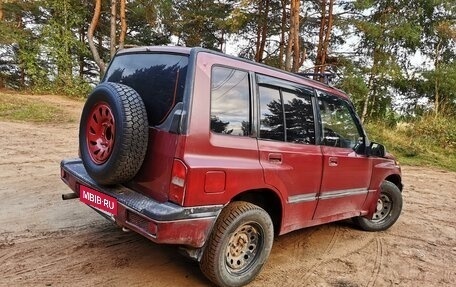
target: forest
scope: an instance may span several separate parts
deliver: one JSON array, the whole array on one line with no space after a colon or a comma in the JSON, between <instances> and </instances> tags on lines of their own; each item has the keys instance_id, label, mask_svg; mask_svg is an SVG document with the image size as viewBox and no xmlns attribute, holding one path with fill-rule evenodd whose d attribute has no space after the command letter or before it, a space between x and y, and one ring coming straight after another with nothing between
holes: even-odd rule
<instances>
[{"instance_id":1,"label":"forest","mask_svg":"<svg viewBox=\"0 0 456 287\"><path fill-rule=\"evenodd\" d=\"M365 123L371 137L386 144L406 163L420 162L456 170L456 4L454 0L260 0L92 0L0 0L0 89L45 93L55 93L84 98L103 74L106 66L117 50L137 45L165 45L198 46L238 56L293 72L322 73L331 75L330 84L349 94L361 119Z\"/></svg>"}]
</instances>

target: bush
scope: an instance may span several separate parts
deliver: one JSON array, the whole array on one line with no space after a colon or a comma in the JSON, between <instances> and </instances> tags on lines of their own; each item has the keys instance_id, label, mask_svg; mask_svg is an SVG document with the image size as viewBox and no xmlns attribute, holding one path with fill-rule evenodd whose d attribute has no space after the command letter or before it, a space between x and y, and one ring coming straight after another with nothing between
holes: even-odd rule
<instances>
[{"instance_id":1,"label":"bush","mask_svg":"<svg viewBox=\"0 0 456 287\"><path fill-rule=\"evenodd\" d=\"M78 78L74 78L66 81L62 80L58 81L50 82L43 85L36 85L31 88L31 91L38 94L42 94L44 93L65 95L74 98L84 98L88 95L92 88L92 86L87 82Z\"/></svg>"},{"instance_id":2,"label":"bush","mask_svg":"<svg viewBox=\"0 0 456 287\"><path fill-rule=\"evenodd\" d=\"M439 145L445 149L456 149L456 120L452 118L448 118L441 116L435 116L429 115L423 117L419 120L414 123L414 129L410 136L417 136L421 138L425 141L430 144L435 144Z\"/></svg>"},{"instance_id":3,"label":"bush","mask_svg":"<svg viewBox=\"0 0 456 287\"><path fill-rule=\"evenodd\" d=\"M442 116L427 115L409 122L399 122L394 128L384 122L372 122L366 125L370 139L374 141L382 143L402 162L406 164L437 166L452 170L456 170L456 119L452 117Z\"/></svg>"}]
</instances>

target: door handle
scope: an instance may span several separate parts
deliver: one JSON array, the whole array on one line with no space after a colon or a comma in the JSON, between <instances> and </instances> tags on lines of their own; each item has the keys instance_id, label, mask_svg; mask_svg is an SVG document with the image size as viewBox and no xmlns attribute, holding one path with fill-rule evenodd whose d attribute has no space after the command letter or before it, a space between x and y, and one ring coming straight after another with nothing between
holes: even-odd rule
<instances>
[{"instance_id":1,"label":"door handle","mask_svg":"<svg viewBox=\"0 0 456 287\"><path fill-rule=\"evenodd\" d=\"M333 167L338 166L338 158L336 157L329 157L329 166Z\"/></svg>"},{"instance_id":2,"label":"door handle","mask_svg":"<svg viewBox=\"0 0 456 287\"><path fill-rule=\"evenodd\" d=\"M268 156L269 163L270 162L276 164L281 164L282 162L282 154L276 153L270 153Z\"/></svg>"}]
</instances>

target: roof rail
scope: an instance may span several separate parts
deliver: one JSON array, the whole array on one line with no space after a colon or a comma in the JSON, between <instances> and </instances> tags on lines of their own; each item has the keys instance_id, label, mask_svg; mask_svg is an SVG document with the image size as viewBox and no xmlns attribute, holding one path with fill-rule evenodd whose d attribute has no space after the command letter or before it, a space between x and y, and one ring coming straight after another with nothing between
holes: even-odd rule
<instances>
[{"instance_id":1,"label":"roof rail","mask_svg":"<svg viewBox=\"0 0 456 287\"><path fill-rule=\"evenodd\" d=\"M336 74L334 73L310 73L302 72L298 72L295 74L299 75L312 79L318 80L319 81L323 80L322 82L328 85L330 85L329 84L331 80L332 79L336 77Z\"/></svg>"},{"instance_id":2,"label":"roof rail","mask_svg":"<svg viewBox=\"0 0 456 287\"><path fill-rule=\"evenodd\" d=\"M123 48L123 49L127 49L132 48L139 47L138 45L134 44L125 44ZM116 49L119 50L120 50L120 46L118 45L116 45Z\"/></svg>"}]
</instances>

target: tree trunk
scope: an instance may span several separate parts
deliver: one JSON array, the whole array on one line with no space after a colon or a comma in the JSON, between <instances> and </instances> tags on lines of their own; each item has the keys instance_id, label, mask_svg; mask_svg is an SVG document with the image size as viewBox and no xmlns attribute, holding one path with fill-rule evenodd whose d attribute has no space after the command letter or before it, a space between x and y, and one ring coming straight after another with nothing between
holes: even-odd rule
<instances>
[{"instance_id":1,"label":"tree trunk","mask_svg":"<svg viewBox=\"0 0 456 287\"><path fill-rule=\"evenodd\" d=\"M226 53L226 46L224 45L225 43L225 36L226 32L223 28L221 32L221 38L220 36L219 42L220 46L219 47L220 51L223 51L221 52Z\"/></svg>"},{"instance_id":2,"label":"tree trunk","mask_svg":"<svg viewBox=\"0 0 456 287\"><path fill-rule=\"evenodd\" d=\"M19 82L21 87L25 87L25 77L26 75L24 59L20 55L22 51L22 43L19 43L15 54L18 55L17 63L19 68L20 72ZM24 27L23 22L23 18L20 12L16 16L16 26L18 30L22 31Z\"/></svg>"},{"instance_id":3,"label":"tree trunk","mask_svg":"<svg viewBox=\"0 0 456 287\"><path fill-rule=\"evenodd\" d=\"M285 70L294 72L298 72L300 65L302 56L300 51L299 30L299 26L300 0L291 0L290 23L290 29L288 43L285 58L286 58L285 63Z\"/></svg>"},{"instance_id":4,"label":"tree trunk","mask_svg":"<svg viewBox=\"0 0 456 287\"><path fill-rule=\"evenodd\" d=\"M323 46L322 60L321 61L324 66L326 64L326 58L328 53L328 49L330 41L331 35L334 19L333 11L334 5L334 0L330 0L329 2L328 15L325 37L324 41ZM324 71L324 67L323 65L322 68L322 72Z\"/></svg>"},{"instance_id":5,"label":"tree trunk","mask_svg":"<svg viewBox=\"0 0 456 287\"><path fill-rule=\"evenodd\" d=\"M268 28L268 20L270 4L270 0L266 0L262 19L261 20L261 40L258 52L257 51L258 57L258 61L256 62L262 62L263 60L263 55L264 53L267 36Z\"/></svg>"},{"instance_id":6,"label":"tree trunk","mask_svg":"<svg viewBox=\"0 0 456 287\"><path fill-rule=\"evenodd\" d=\"M111 7L110 26L110 55L111 59L113 58L116 52L116 18L117 14L116 9L117 0L111 0Z\"/></svg>"},{"instance_id":7,"label":"tree trunk","mask_svg":"<svg viewBox=\"0 0 456 287\"><path fill-rule=\"evenodd\" d=\"M104 62L100 56L93 39L94 39L94 32L98 24L101 12L101 0L96 0L96 3L94 13L87 35L89 46L91 51L94 58L94 60L100 69L100 73L101 75L105 73L106 66ZM101 38L100 41L101 43Z\"/></svg>"},{"instance_id":8,"label":"tree trunk","mask_svg":"<svg viewBox=\"0 0 456 287\"><path fill-rule=\"evenodd\" d=\"M84 76L85 60L84 55L82 51L81 52L80 50L78 59L79 63L79 77L82 82L84 80ZM85 25L82 25L80 29L79 30L79 40L82 46L83 45L85 44Z\"/></svg>"},{"instance_id":9,"label":"tree trunk","mask_svg":"<svg viewBox=\"0 0 456 287\"><path fill-rule=\"evenodd\" d=\"M361 117L361 122L363 122L364 123L367 118L369 105L370 103L370 99L376 95L376 85L375 76L377 75L377 71L379 63L379 50L382 48L375 47L373 53L373 64L369 78L368 87L368 91L370 91L366 94Z\"/></svg>"},{"instance_id":10,"label":"tree trunk","mask_svg":"<svg viewBox=\"0 0 456 287\"><path fill-rule=\"evenodd\" d=\"M61 25L59 30L60 36L62 40L63 48L62 53L57 56L58 60L58 74L57 78L61 81L63 85L71 85L73 80L72 71L73 66L71 57L72 53L70 47L69 38L70 36L68 34L71 30L68 23L69 13L68 4L68 0L63 1L63 14L64 26Z\"/></svg>"},{"instance_id":11,"label":"tree trunk","mask_svg":"<svg viewBox=\"0 0 456 287\"><path fill-rule=\"evenodd\" d=\"M434 85L434 111L436 116L439 114L440 106L439 83L439 80L437 76L435 76ZM439 40L437 44L435 52L434 65L434 71L437 73L440 65L439 61L441 45L443 40Z\"/></svg>"},{"instance_id":12,"label":"tree trunk","mask_svg":"<svg viewBox=\"0 0 456 287\"><path fill-rule=\"evenodd\" d=\"M3 0L0 0L0 21L4 20L3 19Z\"/></svg>"},{"instance_id":13,"label":"tree trunk","mask_svg":"<svg viewBox=\"0 0 456 287\"><path fill-rule=\"evenodd\" d=\"M300 36L296 35L296 34L299 29L299 15L298 15L297 19L295 15L296 13L296 6L299 5L299 0L291 0L290 21L289 37L285 57L286 57L285 64L285 70L289 71L293 71L293 66L294 54L296 51L296 45L299 45L299 43L296 43L296 38ZM298 9L298 14L299 12L299 7ZM295 20L298 19L298 21Z\"/></svg>"},{"instance_id":14,"label":"tree trunk","mask_svg":"<svg viewBox=\"0 0 456 287\"><path fill-rule=\"evenodd\" d=\"M293 63L292 72L298 72L300 65L299 66L301 54L300 50L299 31L300 23L299 19L300 13L300 0L292 0L293 3L294 1L294 6L292 9L292 16L294 19L294 24L292 28L294 30L293 37L294 35L293 48Z\"/></svg>"},{"instance_id":15,"label":"tree trunk","mask_svg":"<svg viewBox=\"0 0 456 287\"><path fill-rule=\"evenodd\" d=\"M292 49L294 37L293 37L291 28L288 34L289 34L287 45L285 53L285 64L284 69L287 71L291 71L292 61ZM293 21L291 17L290 25L291 25Z\"/></svg>"},{"instance_id":16,"label":"tree trunk","mask_svg":"<svg viewBox=\"0 0 456 287\"><path fill-rule=\"evenodd\" d=\"M301 53L299 63L299 67L302 67L306 59L307 55L307 48L304 47L301 51Z\"/></svg>"},{"instance_id":17,"label":"tree trunk","mask_svg":"<svg viewBox=\"0 0 456 287\"><path fill-rule=\"evenodd\" d=\"M119 49L123 49L124 47L126 34L127 30L126 13L126 0L120 0L120 12L121 28L121 32L119 38Z\"/></svg>"},{"instance_id":18,"label":"tree trunk","mask_svg":"<svg viewBox=\"0 0 456 287\"><path fill-rule=\"evenodd\" d=\"M23 64L21 65L20 66L20 85L21 87L25 87L25 69Z\"/></svg>"},{"instance_id":19,"label":"tree trunk","mask_svg":"<svg viewBox=\"0 0 456 287\"><path fill-rule=\"evenodd\" d=\"M282 11L281 26L281 31L279 49L279 54L280 68L283 69L285 68L283 59L284 55L285 47L285 33L286 29L287 17L286 7L288 3L288 0L281 0Z\"/></svg>"},{"instance_id":20,"label":"tree trunk","mask_svg":"<svg viewBox=\"0 0 456 287\"><path fill-rule=\"evenodd\" d=\"M322 62L321 64L323 49L323 45L325 32L326 20L326 0L322 0L320 5L321 13L320 22L319 35L318 39L319 39L317 47L316 63L315 64L314 73L319 73L321 72L321 68ZM317 80L320 78L314 75L314 79Z\"/></svg>"},{"instance_id":21,"label":"tree trunk","mask_svg":"<svg viewBox=\"0 0 456 287\"><path fill-rule=\"evenodd\" d=\"M385 65L385 63L382 63L383 61L385 49L384 44L380 43L375 43L372 52L372 67L370 71L368 86L368 93L366 94L361 117L361 122L366 122L368 114L373 115L373 111L369 112L369 106L373 109L373 105L369 101L375 102L374 98L378 95L377 90L379 87L378 82L380 66ZM382 10L379 15L380 19L380 26L383 32L382 34L386 31L385 20L385 16L390 12L386 10ZM382 77L380 74L380 78Z\"/></svg>"},{"instance_id":22,"label":"tree trunk","mask_svg":"<svg viewBox=\"0 0 456 287\"><path fill-rule=\"evenodd\" d=\"M326 60L333 26L334 18L333 12L334 4L334 0L329 0L329 5L326 0L321 2L321 13L319 35L319 41L317 51L317 56L314 71L316 73L323 73L326 69ZM317 80L324 81L323 77L318 77L314 78Z\"/></svg>"},{"instance_id":23,"label":"tree trunk","mask_svg":"<svg viewBox=\"0 0 456 287\"><path fill-rule=\"evenodd\" d=\"M369 91L366 95L364 100L362 113L361 116L361 122L364 123L367 117L368 109L370 98L370 88ZM374 75L372 72L369 78L368 86L369 88L372 87L374 80Z\"/></svg>"},{"instance_id":24,"label":"tree trunk","mask_svg":"<svg viewBox=\"0 0 456 287\"><path fill-rule=\"evenodd\" d=\"M261 38L262 30L262 23L263 19L262 15L263 7L263 0L260 0L258 4L258 16L257 31L256 35L255 52L255 58L254 58L256 62L259 62L260 55L259 54Z\"/></svg>"}]
</instances>

